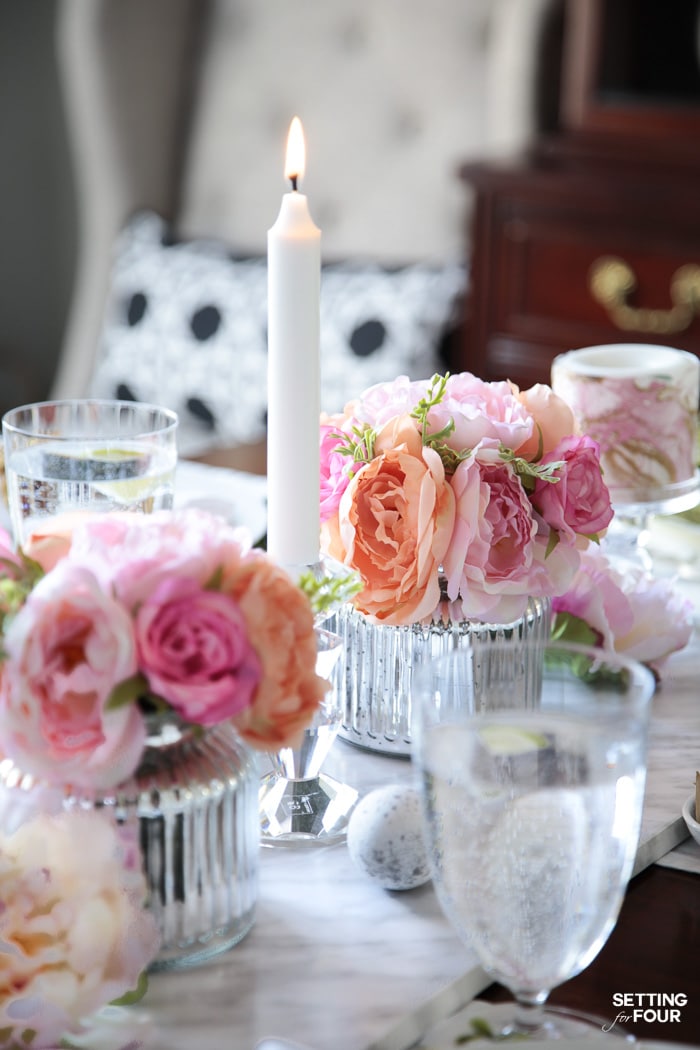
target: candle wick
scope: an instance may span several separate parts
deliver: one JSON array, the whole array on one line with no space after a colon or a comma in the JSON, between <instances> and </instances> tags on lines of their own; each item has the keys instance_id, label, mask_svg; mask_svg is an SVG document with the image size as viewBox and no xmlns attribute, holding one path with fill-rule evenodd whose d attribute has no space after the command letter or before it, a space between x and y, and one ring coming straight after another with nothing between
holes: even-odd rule
<instances>
[{"instance_id":1,"label":"candle wick","mask_svg":"<svg viewBox=\"0 0 700 1050\"><path fill-rule=\"evenodd\" d=\"M296 192L298 188L298 177L297 173L290 176L291 187L292 186L292 191Z\"/></svg>"}]
</instances>

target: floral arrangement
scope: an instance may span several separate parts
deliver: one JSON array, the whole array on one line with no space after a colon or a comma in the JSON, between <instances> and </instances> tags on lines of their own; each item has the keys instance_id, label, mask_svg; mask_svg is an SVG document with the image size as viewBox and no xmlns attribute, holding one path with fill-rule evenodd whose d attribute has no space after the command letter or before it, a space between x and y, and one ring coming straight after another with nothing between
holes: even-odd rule
<instances>
[{"instance_id":1,"label":"floral arrangement","mask_svg":"<svg viewBox=\"0 0 700 1050\"><path fill-rule=\"evenodd\" d=\"M108 1004L137 990L144 969L156 953L159 939L153 916L141 909L146 885L141 873L122 864L120 838L114 826L96 813L76 809L52 816L38 815L10 835L0 832L0 937L2 941L2 990L0 994L0 1046L8 1050L38 1050L73 1045L64 1039L84 1031L83 1021Z\"/></svg>"},{"instance_id":2,"label":"floral arrangement","mask_svg":"<svg viewBox=\"0 0 700 1050\"><path fill-rule=\"evenodd\" d=\"M0 666L0 750L23 771L45 781L90 789L107 789L125 780L136 769L145 746L148 714L167 712L183 723L206 727L229 720L251 747L274 750L296 739L321 701L328 684L315 673L316 644L312 598L262 551L251 548L248 534L203 511L190 510L149 515L115 514L50 519L44 532L35 532L23 551L15 552L6 533L0 537L0 615L2 619L3 651Z\"/></svg>"},{"instance_id":3,"label":"floral arrangement","mask_svg":"<svg viewBox=\"0 0 700 1050\"><path fill-rule=\"evenodd\" d=\"M608 527L613 513L601 470L597 442L577 434L572 410L548 386L540 384L522 392L511 382L484 382L468 372L415 382L404 376L368 389L336 416L321 416L321 495L322 551L358 573L362 587L353 599L356 608L374 622L400 625L444 619L510 623L524 613L529 596L553 597L567 591L578 569L582 551Z\"/></svg>"},{"instance_id":4,"label":"floral arrangement","mask_svg":"<svg viewBox=\"0 0 700 1050\"><path fill-rule=\"evenodd\" d=\"M659 680L670 656L687 646L693 631L693 605L676 592L669 581L651 578L643 569L627 568L624 573L620 572L601 551L590 549L582 553L579 569L566 593L553 599L553 637L575 643L600 646L645 663Z\"/></svg>"}]
</instances>

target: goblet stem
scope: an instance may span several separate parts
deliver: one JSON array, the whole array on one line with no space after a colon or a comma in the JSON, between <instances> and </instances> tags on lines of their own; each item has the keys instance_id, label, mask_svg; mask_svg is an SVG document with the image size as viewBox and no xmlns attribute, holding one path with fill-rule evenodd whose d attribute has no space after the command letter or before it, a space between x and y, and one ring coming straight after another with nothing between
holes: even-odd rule
<instances>
[{"instance_id":1,"label":"goblet stem","mask_svg":"<svg viewBox=\"0 0 700 1050\"><path fill-rule=\"evenodd\" d=\"M538 1035L542 1031L546 1024L545 1006L548 996L548 991L541 991L536 993L525 993L521 992L515 993L515 1009L512 1033L530 1037Z\"/></svg>"}]
</instances>

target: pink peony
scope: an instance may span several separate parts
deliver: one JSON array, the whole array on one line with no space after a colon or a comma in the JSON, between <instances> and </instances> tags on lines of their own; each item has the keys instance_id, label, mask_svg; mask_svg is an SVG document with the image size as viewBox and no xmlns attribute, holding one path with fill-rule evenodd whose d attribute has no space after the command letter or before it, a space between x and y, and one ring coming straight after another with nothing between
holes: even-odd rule
<instances>
[{"instance_id":1,"label":"pink peony","mask_svg":"<svg viewBox=\"0 0 700 1050\"><path fill-rule=\"evenodd\" d=\"M380 453L354 476L341 499L338 528L324 531L327 554L359 572L364 589L354 602L359 610L378 621L407 624L424 619L433 613L440 598L438 571L451 536L454 520L454 496L446 479L442 461L434 450L422 447L417 431L408 423L400 429L401 440L396 447ZM386 427L376 442L382 448L387 434ZM389 422L393 436L398 433Z\"/></svg>"},{"instance_id":2,"label":"pink peony","mask_svg":"<svg viewBox=\"0 0 700 1050\"><path fill-rule=\"evenodd\" d=\"M76 810L53 816L38 815L10 835L0 834L0 939L4 947L0 957L0 1024L5 1046L25 1046L23 1032L33 1030L32 1050L58 1046L62 1038L80 1030L82 1020L137 987L139 977L158 952L158 935L153 916L142 909L146 888L142 874L124 870L121 861L121 845L116 831L103 814Z\"/></svg>"},{"instance_id":3,"label":"pink peony","mask_svg":"<svg viewBox=\"0 0 700 1050\"><path fill-rule=\"evenodd\" d=\"M6 654L0 685L3 751L23 770L50 781L106 788L121 782L137 765L144 742L144 722L136 706L107 712L106 705L114 685L136 672L136 655L131 618L113 597L101 589L91 573L64 560L40 580L6 630L4 642Z\"/></svg>"},{"instance_id":4,"label":"pink peony","mask_svg":"<svg viewBox=\"0 0 700 1050\"><path fill-rule=\"evenodd\" d=\"M609 493L603 481L600 465L599 446L590 437L570 437L563 438L554 449L543 457L542 464L561 461L564 465L556 471L557 481L537 480L532 499L533 506L539 511L549 527L556 530L560 539L572 544L576 542L578 536L594 536L604 531L612 520L613 514Z\"/></svg>"},{"instance_id":5,"label":"pink peony","mask_svg":"<svg viewBox=\"0 0 700 1050\"><path fill-rule=\"evenodd\" d=\"M624 573L617 570L603 553L590 549L581 553L580 567L569 589L553 600L552 607L555 614L555 634L558 627L564 638L576 627L562 618L567 614L581 621L593 630L598 644L638 660L649 666L659 677L670 655L688 645L692 632L692 604L676 593L668 581L650 578L642 569L626 568Z\"/></svg>"},{"instance_id":6,"label":"pink peony","mask_svg":"<svg viewBox=\"0 0 700 1050\"><path fill-rule=\"evenodd\" d=\"M431 431L436 433L451 421L455 424L454 431L446 438L446 442L454 451L472 450L486 438L512 449L521 445L532 435L534 425L532 417L520 402L512 386L508 382L488 383L468 373L462 373L447 378L445 395L439 404L430 410L429 418Z\"/></svg>"},{"instance_id":7,"label":"pink peony","mask_svg":"<svg viewBox=\"0 0 700 1050\"><path fill-rule=\"evenodd\" d=\"M251 643L246 622L236 601L229 595L202 588L193 579L174 577L163 581L139 608L136 618L136 634L140 669L147 677L151 691L163 698L187 721L209 726L234 716L250 706L261 679L261 663Z\"/></svg>"},{"instance_id":8,"label":"pink peony","mask_svg":"<svg viewBox=\"0 0 700 1050\"><path fill-rule=\"evenodd\" d=\"M412 381L403 375L390 382L377 384L367 389L357 400L350 402L345 411L345 416L352 415L358 423L368 423L374 427L380 427L397 415L406 415L427 392L429 385L428 380Z\"/></svg>"},{"instance_id":9,"label":"pink peony","mask_svg":"<svg viewBox=\"0 0 700 1050\"><path fill-rule=\"evenodd\" d=\"M161 582L174 576L188 577L206 586L225 561L241 561L252 547L247 530L233 528L223 519L197 509L174 511L161 511L150 515L118 514L96 515L75 531L70 552L70 560L89 567L104 587L113 588L118 599L129 609L133 609L150 595Z\"/></svg>"},{"instance_id":10,"label":"pink peony","mask_svg":"<svg viewBox=\"0 0 700 1050\"><path fill-rule=\"evenodd\" d=\"M455 529L444 561L448 596L451 601L460 601L463 618L490 618L499 606L503 609L502 596L517 596L517 601L508 603L511 620L522 614L534 585L532 569L535 551L534 542L537 531L537 525L521 484L511 466L497 462L483 462L475 455L459 464L451 482L456 498Z\"/></svg>"}]
</instances>

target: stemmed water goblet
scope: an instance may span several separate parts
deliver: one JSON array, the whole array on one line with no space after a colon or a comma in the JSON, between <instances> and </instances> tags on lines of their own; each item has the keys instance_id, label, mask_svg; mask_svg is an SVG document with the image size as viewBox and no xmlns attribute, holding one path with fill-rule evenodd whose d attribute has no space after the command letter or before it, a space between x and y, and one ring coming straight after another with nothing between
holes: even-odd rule
<instances>
[{"instance_id":1,"label":"stemmed water goblet","mask_svg":"<svg viewBox=\"0 0 700 1050\"><path fill-rule=\"evenodd\" d=\"M593 648L550 644L543 657L541 698L530 710L518 702L518 656L508 646L479 653L458 650L425 666L414 679L413 758L421 787L426 838L438 900L449 921L476 955L487 974L510 990L516 1002L493 1008L495 1035L527 1035L537 1039L587 1037L596 1025L600 1036L606 1022L545 1008L550 991L585 968L599 952L614 927L634 863L641 822L646 765L646 737L654 677L641 664Z\"/></svg>"}]
</instances>

